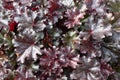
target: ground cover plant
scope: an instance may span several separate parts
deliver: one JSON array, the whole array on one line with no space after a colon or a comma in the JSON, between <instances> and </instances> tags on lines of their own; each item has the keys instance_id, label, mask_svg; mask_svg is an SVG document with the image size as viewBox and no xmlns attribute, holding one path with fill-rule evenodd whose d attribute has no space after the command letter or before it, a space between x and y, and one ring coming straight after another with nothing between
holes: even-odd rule
<instances>
[{"instance_id":1,"label":"ground cover plant","mask_svg":"<svg viewBox=\"0 0 120 80\"><path fill-rule=\"evenodd\" d=\"M0 80L120 80L120 0L0 0Z\"/></svg>"}]
</instances>

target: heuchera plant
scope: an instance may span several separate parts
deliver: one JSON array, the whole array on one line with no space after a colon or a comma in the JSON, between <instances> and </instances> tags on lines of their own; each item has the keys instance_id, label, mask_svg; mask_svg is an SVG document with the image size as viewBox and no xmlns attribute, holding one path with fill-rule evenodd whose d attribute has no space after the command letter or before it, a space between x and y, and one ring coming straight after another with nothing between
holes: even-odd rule
<instances>
[{"instance_id":1,"label":"heuchera plant","mask_svg":"<svg viewBox=\"0 0 120 80\"><path fill-rule=\"evenodd\" d=\"M0 80L120 80L120 0L0 0Z\"/></svg>"}]
</instances>

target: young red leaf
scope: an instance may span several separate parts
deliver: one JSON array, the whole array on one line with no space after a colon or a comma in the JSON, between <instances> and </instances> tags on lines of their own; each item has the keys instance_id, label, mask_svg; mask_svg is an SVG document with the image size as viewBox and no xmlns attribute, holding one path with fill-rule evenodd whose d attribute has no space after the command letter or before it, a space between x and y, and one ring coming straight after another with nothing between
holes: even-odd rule
<instances>
[{"instance_id":1,"label":"young red leaf","mask_svg":"<svg viewBox=\"0 0 120 80\"><path fill-rule=\"evenodd\" d=\"M14 31L15 30L15 26L16 28L18 24L16 21L11 21L13 22L9 22L9 31Z\"/></svg>"}]
</instances>

